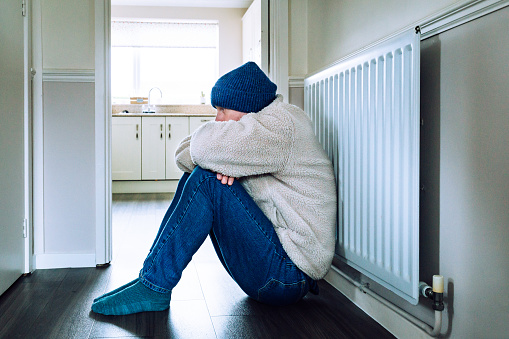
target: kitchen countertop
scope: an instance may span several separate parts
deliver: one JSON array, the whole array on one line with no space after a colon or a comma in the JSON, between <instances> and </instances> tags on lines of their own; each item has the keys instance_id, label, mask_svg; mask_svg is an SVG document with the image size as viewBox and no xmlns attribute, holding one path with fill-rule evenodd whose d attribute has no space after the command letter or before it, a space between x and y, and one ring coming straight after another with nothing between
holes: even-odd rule
<instances>
[{"instance_id":1,"label":"kitchen countertop","mask_svg":"<svg viewBox=\"0 0 509 339\"><path fill-rule=\"evenodd\" d=\"M206 117L216 117L216 110L210 105L155 105L155 113L142 113L142 105L127 105L112 105L112 116L117 117L144 117L148 116L155 117L189 116ZM121 113L126 110L130 113Z\"/></svg>"},{"instance_id":2,"label":"kitchen countertop","mask_svg":"<svg viewBox=\"0 0 509 339\"><path fill-rule=\"evenodd\" d=\"M215 114L197 113L187 113L181 112L165 113L161 112L159 113L114 113L113 112L112 117L184 117L182 116L189 117L213 117L217 116Z\"/></svg>"}]
</instances>

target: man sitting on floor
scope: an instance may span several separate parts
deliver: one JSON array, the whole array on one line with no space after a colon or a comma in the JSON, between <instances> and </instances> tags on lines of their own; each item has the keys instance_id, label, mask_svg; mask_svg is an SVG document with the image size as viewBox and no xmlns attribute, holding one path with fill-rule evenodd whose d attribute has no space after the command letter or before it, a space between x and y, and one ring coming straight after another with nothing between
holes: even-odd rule
<instances>
[{"instance_id":1,"label":"man sitting on floor","mask_svg":"<svg viewBox=\"0 0 509 339\"><path fill-rule=\"evenodd\" d=\"M94 300L92 307L93 312L109 315L121 315L147 311L161 311L169 308L172 290L177 284L183 271L206 238L210 236L218 257L229 274L247 295L263 303L283 305L297 302L309 292L318 293L317 280L323 278L331 266L335 243L336 196L335 181L331 162L316 139L311 122L304 112L296 106L284 103L281 95L276 95L276 87L254 62L249 62L221 77L212 89L211 103L217 110L216 121L206 123L182 141L176 152L176 161L180 169L184 171L173 200L164 216L158 233L137 279Z\"/></svg>"}]
</instances>

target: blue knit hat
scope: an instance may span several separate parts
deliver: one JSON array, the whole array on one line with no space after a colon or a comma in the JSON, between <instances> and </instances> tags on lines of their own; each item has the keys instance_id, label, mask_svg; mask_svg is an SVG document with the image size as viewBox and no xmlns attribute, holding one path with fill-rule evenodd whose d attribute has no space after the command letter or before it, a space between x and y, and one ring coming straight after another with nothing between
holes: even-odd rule
<instances>
[{"instance_id":1,"label":"blue knit hat","mask_svg":"<svg viewBox=\"0 0 509 339\"><path fill-rule=\"evenodd\" d=\"M248 62L243 65L233 70L219 78L216 83L211 92L211 103L214 108L217 106L224 108L246 113L258 112L271 103L276 97L276 93L277 87L254 62Z\"/></svg>"}]
</instances>

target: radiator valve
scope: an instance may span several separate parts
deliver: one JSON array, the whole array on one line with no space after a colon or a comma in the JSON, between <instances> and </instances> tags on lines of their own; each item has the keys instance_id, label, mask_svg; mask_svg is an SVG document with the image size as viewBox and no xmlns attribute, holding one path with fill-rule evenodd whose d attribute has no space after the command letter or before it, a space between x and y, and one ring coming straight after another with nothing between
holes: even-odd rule
<instances>
[{"instance_id":1,"label":"radiator valve","mask_svg":"<svg viewBox=\"0 0 509 339\"><path fill-rule=\"evenodd\" d=\"M420 282L419 287L419 291L421 295L429 299L433 299L433 309L437 311L444 311L443 296L444 284L444 280L443 276L439 275L433 275L433 287L431 287L424 282Z\"/></svg>"}]
</instances>

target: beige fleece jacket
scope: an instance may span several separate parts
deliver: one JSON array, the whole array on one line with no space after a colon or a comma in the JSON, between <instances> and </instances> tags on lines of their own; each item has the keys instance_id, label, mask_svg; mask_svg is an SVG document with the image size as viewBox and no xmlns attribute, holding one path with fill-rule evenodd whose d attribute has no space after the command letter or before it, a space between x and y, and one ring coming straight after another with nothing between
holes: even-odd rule
<instances>
[{"instance_id":1,"label":"beige fleece jacket","mask_svg":"<svg viewBox=\"0 0 509 339\"><path fill-rule=\"evenodd\" d=\"M182 141L176 152L176 163L182 171L191 172L196 165L209 170L237 178L272 223L282 245L291 260L304 272L315 280L323 278L330 268L333 256L335 243L336 195L335 180L331 163L314 134L311 122L304 112L300 108L283 102L282 96L278 96L272 103L259 112L245 115L238 121L216 122L208 122Z\"/></svg>"}]
</instances>

